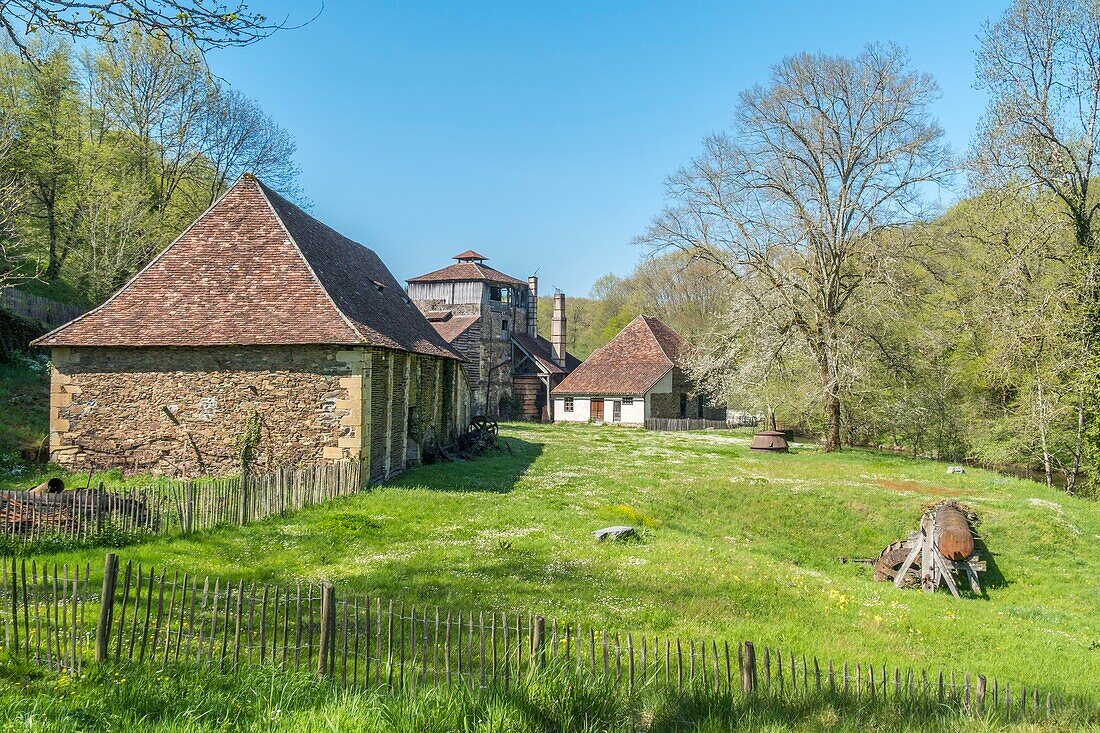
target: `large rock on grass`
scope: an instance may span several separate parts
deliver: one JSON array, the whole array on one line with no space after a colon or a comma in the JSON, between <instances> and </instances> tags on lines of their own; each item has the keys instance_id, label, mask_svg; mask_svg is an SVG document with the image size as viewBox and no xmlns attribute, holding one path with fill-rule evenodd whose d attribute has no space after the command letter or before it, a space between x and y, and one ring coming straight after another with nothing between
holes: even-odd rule
<instances>
[{"instance_id":1,"label":"large rock on grass","mask_svg":"<svg viewBox=\"0 0 1100 733\"><path fill-rule=\"evenodd\" d=\"M627 526L613 526L598 530L593 533L595 537L598 541L613 540L623 540L637 538L637 532L633 527Z\"/></svg>"}]
</instances>

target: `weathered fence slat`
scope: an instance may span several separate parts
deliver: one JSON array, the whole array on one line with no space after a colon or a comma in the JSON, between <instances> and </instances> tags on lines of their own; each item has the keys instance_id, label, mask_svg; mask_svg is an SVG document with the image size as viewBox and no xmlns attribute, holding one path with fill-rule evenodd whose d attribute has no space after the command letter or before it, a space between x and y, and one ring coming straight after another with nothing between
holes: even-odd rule
<instances>
[{"instance_id":1,"label":"weathered fence slat","mask_svg":"<svg viewBox=\"0 0 1100 733\"><path fill-rule=\"evenodd\" d=\"M0 491L0 534L30 547L48 535L59 535L83 541L94 541L108 532L130 535L137 539L142 535L177 535L209 530L226 525L240 525L316 505L362 490L361 471L357 461L342 461L333 467L326 465L277 470L264 475L252 474L243 484L239 477L180 481L156 479L140 490L112 491L90 487L50 494L33 494L23 491ZM291 502L280 498L289 484L294 487Z\"/></svg>"},{"instance_id":2,"label":"weathered fence slat","mask_svg":"<svg viewBox=\"0 0 1100 733\"><path fill-rule=\"evenodd\" d=\"M102 664L116 659L156 665L190 661L231 673L256 663L307 669L341 687L413 689L426 685L507 686L545 668L561 668L619 685L632 693L660 685L699 692L731 692L789 698L799 695L850 695L880 704L926 701L952 705L962 713L984 715L991 711L1028 719L1054 715L1054 697L1035 686L1014 686L967 671L940 671L930 678L928 670L882 665L838 662L745 641L732 649L727 641L665 638L663 658L660 638L563 624L538 614L449 611L339 592L331 583L283 585L205 578L201 587L195 575L127 563L123 569L116 553L107 553L101 574L86 567L15 560L0 562L0 625L6 649L55 670L80 671L88 659Z\"/></svg>"}]
</instances>

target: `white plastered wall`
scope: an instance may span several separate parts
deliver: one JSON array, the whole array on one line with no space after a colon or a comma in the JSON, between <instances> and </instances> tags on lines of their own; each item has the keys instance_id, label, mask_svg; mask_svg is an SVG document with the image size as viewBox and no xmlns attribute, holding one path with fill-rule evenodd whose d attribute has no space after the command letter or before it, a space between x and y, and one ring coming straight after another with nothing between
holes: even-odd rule
<instances>
[{"instance_id":1,"label":"white plastered wall","mask_svg":"<svg viewBox=\"0 0 1100 733\"><path fill-rule=\"evenodd\" d=\"M573 397L574 408L572 412L565 412L565 397L555 397L554 421L567 422L588 422L591 417L591 410L590 397ZM621 404L621 424L643 425L648 415L648 401L644 396L632 397L632 404ZM622 402L624 398L620 396L604 396L604 421L609 423L613 421L614 401Z\"/></svg>"},{"instance_id":2,"label":"white plastered wall","mask_svg":"<svg viewBox=\"0 0 1100 733\"><path fill-rule=\"evenodd\" d=\"M590 418L590 403L588 398L577 397L573 398L574 406L574 410L568 413L565 409L565 397L555 397L554 402L554 420L562 422L587 422Z\"/></svg>"}]
</instances>

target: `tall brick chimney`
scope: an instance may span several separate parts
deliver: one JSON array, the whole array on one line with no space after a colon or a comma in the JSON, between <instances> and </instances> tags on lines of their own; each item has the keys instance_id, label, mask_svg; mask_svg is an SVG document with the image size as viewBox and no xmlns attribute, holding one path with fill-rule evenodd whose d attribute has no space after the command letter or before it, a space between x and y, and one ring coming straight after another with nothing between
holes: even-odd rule
<instances>
[{"instance_id":1,"label":"tall brick chimney","mask_svg":"<svg viewBox=\"0 0 1100 733\"><path fill-rule=\"evenodd\" d=\"M533 275L528 278L529 296L529 302L527 312L527 331L529 336L533 338L537 337L537 319L538 297L538 278Z\"/></svg>"},{"instance_id":2,"label":"tall brick chimney","mask_svg":"<svg viewBox=\"0 0 1100 733\"><path fill-rule=\"evenodd\" d=\"M566 361L566 327L565 304L565 295L559 291L555 293L553 300L553 307L551 327L551 334L552 358L558 366L564 368Z\"/></svg>"}]
</instances>

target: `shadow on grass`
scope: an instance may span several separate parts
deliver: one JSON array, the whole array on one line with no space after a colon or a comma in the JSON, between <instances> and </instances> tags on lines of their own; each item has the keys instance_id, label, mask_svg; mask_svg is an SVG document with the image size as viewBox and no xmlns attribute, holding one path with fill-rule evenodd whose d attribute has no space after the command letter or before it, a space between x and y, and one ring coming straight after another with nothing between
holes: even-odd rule
<instances>
[{"instance_id":1,"label":"shadow on grass","mask_svg":"<svg viewBox=\"0 0 1100 733\"><path fill-rule=\"evenodd\" d=\"M497 446L482 456L466 461L445 461L412 469L381 486L387 487L424 489L445 492L479 492L503 494L513 491L516 484L529 468L543 454L543 445L512 437L500 437Z\"/></svg>"},{"instance_id":2,"label":"shadow on grass","mask_svg":"<svg viewBox=\"0 0 1100 733\"><path fill-rule=\"evenodd\" d=\"M1010 716L999 706L988 704L981 710L976 705L968 711L962 699L937 700L934 695L894 698L892 690L890 699L851 696L826 691L804 691L792 696L770 696L766 694L746 699L740 692L691 690L677 691L659 691L648 700L648 715L652 721L648 729L651 733L691 730L771 731L775 730L884 731L980 731L996 730L1017 723L1032 731L1062 731L1089 724L1090 715L1084 707L1065 708L1048 717L1043 711L1023 711L1016 707Z\"/></svg>"},{"instance_id":3,"label":"shadow on grass","mask_svg":"<svg viewBox=\"0 0 1100 733\"><path fill-rule=\"evenodd\" d=\"M1003 574L996 560L996 555L990 551L984 540L976 540L975 546L981 559L986 562L986 570L978 576L984 592L995 589L1002 589L1012 584ZM987 593L983 593L983 597L988 597Z\"/></svg>"},{"instance_id":4,"label":"shadow on grass","mask_svg":"<svg viewBox=\"0 0 1100 733\"><path fill-rule=\"evenodd\" d=\"M63 695L58 692L58 675L0 654L0 682L0 708L10 721L34 721L34 729L50 733L83 729L140 729L204 731L233 730L314 731L326 730L447 732L457 730L522 730L531 733L662 733L710 731L774 732L779 730L970 732L1012 729L1014 723L1031 732L1092 729L1096 715L1083 709L1059 709L1050 719L1043 713L1015 710L1008 716L998 707L967 711L959 701L868 698L805 690L784 696L761 694L746 698L732 679L734 691L696 688L675 689L675 682L632 692L625 678L577 673L570 664L551 663L501 684L499 680L480 686L433 684L389 691L376 683L342 690L306 670L282 671L268 664L247 665L229 673L196 664L171 663L154 673L140 662L98 665L66 682Z\"/></svg>"}]
</instances>

